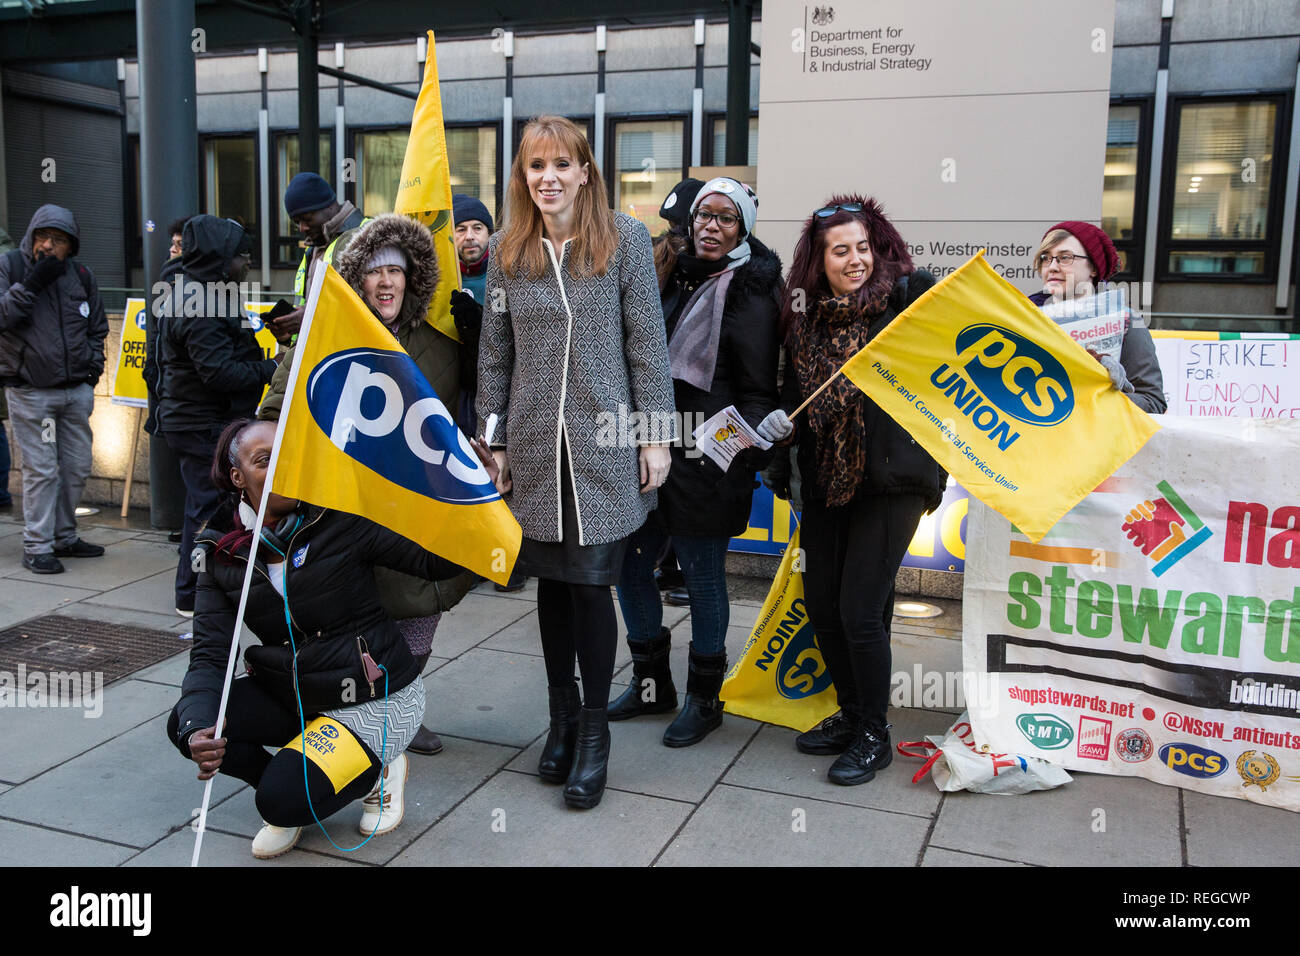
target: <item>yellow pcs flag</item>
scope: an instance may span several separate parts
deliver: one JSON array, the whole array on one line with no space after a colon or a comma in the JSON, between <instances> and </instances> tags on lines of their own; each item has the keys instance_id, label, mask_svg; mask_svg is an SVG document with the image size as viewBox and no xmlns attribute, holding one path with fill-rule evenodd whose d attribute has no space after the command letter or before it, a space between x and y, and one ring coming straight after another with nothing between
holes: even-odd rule
<instances>
[{"instance_id":1,"label":"yellow pcs flag","mask_svg":"<svg viewBox=\"0 0 1300 956\"><path fill-rule=\"evenodd\" d=\"M729 671L719 694L727 712L806 732L838 709L836 693L810 622L804 597L799 531L797 527L741 656Z\"/></svg>"},{"instance_id":2,"label":"yellow pcs flag","mask_svg":"<svg viewBox=\"0 0 1300 956\"><path fill-rule=\"evenodd\" d=\"M452 291L460 288L460 271L454 243L451 182L438 77L434 33L430 29L424 77L414 112L394 208L395 212L414 218L429 228L433 238L439 271L439 283L430 303L427 320L436 329L459 343L460 339L451 316L449 304Z\"/></svg>"},{"instance_id":3,"label":"yellow pcs flag","mask_svg":"<svg viewBox=\"0 0 1300 956\"><path fill-rule=\"evenodd\" d=\"M842 371L935 458L967 490L1010 520L1033 541L1037 541L1064 515L1141 448L1160 426L1114 387L1104 369L1049 318L987 264L981 253L926 292L845 365Z\"/></svg>"},{"instance_id":4,"label":"yellow pcs flag","mask_svg":"<svg viewBox=\"0 0 1300 956\"><path fill-rule=\"evenodd\" d=\"M332 267L325 269L313 294L280 424L279 451L272 485L275 493L365 517L466 568L504 585L520 551L521 529L447 409L414 362Z\"/></svg>"}]
</instances>

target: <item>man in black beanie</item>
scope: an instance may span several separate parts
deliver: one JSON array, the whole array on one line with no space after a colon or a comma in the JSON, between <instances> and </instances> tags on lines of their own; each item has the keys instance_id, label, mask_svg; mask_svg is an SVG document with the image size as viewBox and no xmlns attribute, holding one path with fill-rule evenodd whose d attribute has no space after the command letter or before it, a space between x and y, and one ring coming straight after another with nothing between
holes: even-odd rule
<instances>
[{"instance_id":1,"label":"man in black beanie","mask_svg":"<svg viewBox=\"0 0 1300 956\"><path fill-rule=\"evenodd\" d=\"M333 189L325 179L313 172L300 172L291 181L284 195L285 210L308 246L300 263L294 280L295 310L267 323L273 334L283 345L289 345L300 328L304 316L306 298L314 269L319 262L331 263L346 247L357 230L369 220L347 200L339 202Z\"/></svg>"}]
</instances>

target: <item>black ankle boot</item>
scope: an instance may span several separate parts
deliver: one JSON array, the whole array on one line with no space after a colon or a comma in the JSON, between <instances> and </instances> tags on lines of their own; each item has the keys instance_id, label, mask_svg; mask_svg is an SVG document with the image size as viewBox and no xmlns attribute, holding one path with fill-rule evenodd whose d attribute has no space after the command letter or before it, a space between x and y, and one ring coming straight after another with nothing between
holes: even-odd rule
<instances>
[{"instance_id":1,"label":"black ankle boot","mask_svg":"<svg viewBox=\"0 0 1300 956\"><path fill-rule=\"evenodd\" d=\"M580 711L575 758L564 789L564 800L570 807L586 809L596 806L602 798L606 783L608 761L611 741L606 710L600 707L593 708L583 707Z\"/></svg>"},{"instance_id":2,"label":"black ankle boot","mask_svg":"<svg viewBox=\"0 0 1300 956\"><path fill-rule=\"evenodd\" d=\"M608 719L614 721L623 720L642 715L668 712L676 709L678 703L677 692L673 683L669 661L671 636L668 628L661 628L659 636L645 643L628 641L633 661L633 679L630 685L617 700L610 703L607 708Z\"/></svg>"},{"instance_id":3,"label":"black ankle boot","mask_svg":"<svg viewBox=\"0 0 1300 956\"><path fill-rule=\"evenodd\" d=\"M892 763L892 750L889 733L891 725L885 724L882 730L864 726L848 749L834 762L828 771L828 779L833 783L848 786L863 784L873 779L877 772Z\"/></svg>"},{"instance_id":4,"label":"black ankle boot","mask_svg":"<svg viewBox=\"0 0 1300 956\"><path fill-rule=\"evenodd\" d=\"M581 706L578 690L574 682L562 687L549 687L550 721L550 730L539 761L539 775L545 781L551 783L565 783L573 764L578 730L578 717Z\"/></svg>"},{"instance_id":5,"label":"black ankle boot","mask_svg":"<svg viewBox=\"0 0 1300 956\"><path fill-rule=\"evenodd\" d=\"M700 742L722 723L723 705L718 696L726 671L726 655L704 655L697 652L692 644L689 654L689 668L686 698L682 710L666 730L662 741L668 747L685 747Z\"/></svg>"}]
</instances>

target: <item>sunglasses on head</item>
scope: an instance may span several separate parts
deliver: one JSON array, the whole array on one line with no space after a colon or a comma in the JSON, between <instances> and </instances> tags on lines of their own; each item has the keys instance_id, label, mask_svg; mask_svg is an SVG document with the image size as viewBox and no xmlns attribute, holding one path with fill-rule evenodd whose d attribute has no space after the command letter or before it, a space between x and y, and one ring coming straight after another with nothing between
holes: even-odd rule
<instances>
[{"instance_id":1,"label":"sunglasses on head","mask_svg":"<svg viewBox=\"0 0 1300 956\"><path fill-rule=\"evenodd\" d=\"M829 218L839 211L843 211L852 213L861 212L864 207L858 203L846 203L826 207L816 210L815 216L822 219Z\"/></svg>"}]
</instances>

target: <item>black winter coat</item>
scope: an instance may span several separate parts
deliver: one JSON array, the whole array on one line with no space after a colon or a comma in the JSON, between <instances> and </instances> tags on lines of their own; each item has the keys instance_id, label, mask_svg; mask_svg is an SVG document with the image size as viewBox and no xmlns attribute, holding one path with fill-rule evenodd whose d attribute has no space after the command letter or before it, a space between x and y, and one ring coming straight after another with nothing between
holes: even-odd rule
<instances>
[{"instance_id":1,"label":"black winter coat","mask_svg":"<svg viewBox=\"0 0 1300 956\"><path fill-rule=\"evenodd\" d=\"M709 392L678 380L673 381L676 411L689 414L684 420L684 431L690 431L725 407L733 404L748 423L756 427L778 404L777 374L780 352L779 321L781 280L781 264L778 256L752 236L748 238L752 258L737 270L726 293L714 378ZM671 447L671 467L665 484L659 489L659 504L651 519L671 535L729 538L742 533L748 525L757 468L763 468L769 456L756 450L738 455L726 475L711 459L692 450L689 456L684 443ZM699 283L689 283L679 270L670 277L661 295L667 335L670 339L682 312Z\"/></svg>"},{"instance_id":2,"label":"black winter coat","mask_svg":"<svg viewBox=\"0 0 1300 956\"><path fill-rule=\"evenodd\" d=\"M215 314L186 315L185 301L194 283L206 290L227 281L226 268L243 233L235 223L205 216L198 219L213 220L210 231L195 230L195 245L188 245L181 260L172 260L160 275L170 291L157 301L162 314L157 320L157 427L160 432L210 429L254 414L264 386L269 383L277 367L273 360L264 358L238 298L214 294ZM175 280L179 274L185 294L177 301ZM194 228L194 220L186 225L187 234Z\"/></svg>"},{"instance_id":3,"label":"black winter coat","mask_svg":"<svg viewBox=\"0 0 1300 956\"><path fill-rule=\"evenodd\" d=\"M70 211L48 203L35 212L21 243L21 267L17 263L18 257L0 253L0 385L59 388L98 383L105 366L104 341L110 329L94 275L74 258L79 249L79 228ZM60 277L36 294L21 284L27 268L34 264L32 233L41 228L57 228L72 237L71 254Z\"/></svg>"},{"instance_id":4,"label":"black winter coat","mask_svg":"<svg viewBox=\"0 0 1300 956\"><path fill-rule=\"evenodd\" d=\"M920 494L925 498L927 512L939 506L947 480L947 474L907 432L863 393L859 392L867 438L866 470L855 494ZM825 501L826 493L819 478L820 438L811 428L806 413L795 418L796 429L797 459L801 477L803 500ZM934 284L936 280L927 272L919 270L896 281L884 311L869 318L868 342ZM781 406L788 414L808 397L800 390L791 355L787 352Z\"/></svg>"},{"instance_id":5,"label":"black winter coat","mask_svg":"<svg viewBox=\"0 0 1300 956\"><path fill-rule=\"evenodd\" d=\"M306 715L383 697L384 680L368 681L360 656L363 649L388 672L388 694L404 688L418 676L418 667L398 629L380 605L373 572L375 566L387 567L435 581L461 574L465 569L419 547L408 539L363 518L303 504L301 525L284 541L287 601L296 645L298 678ZM205 566L198 579L190 663L176 708L177 746L185 753L184 739L194 730L214 726L248 557L248 546L239 549L233 564L217 559L216 544L233 523L229 504L196 537L196 547L203 550ZM263 545L256 562L244 618L245 626L262 642L247 649L245 659L253 675L284 707L298 712L289 665L291 661L285 617L285 599L274 589L261 555L270 553Z\"/></svg>"}]
</instances>

